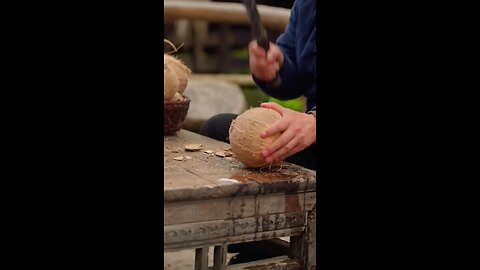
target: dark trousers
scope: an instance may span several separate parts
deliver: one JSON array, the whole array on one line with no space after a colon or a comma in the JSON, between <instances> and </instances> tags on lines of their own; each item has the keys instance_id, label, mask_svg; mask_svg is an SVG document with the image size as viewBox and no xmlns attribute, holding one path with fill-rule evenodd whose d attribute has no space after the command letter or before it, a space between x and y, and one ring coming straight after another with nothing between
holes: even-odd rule
<instances>
[{"instance_id":1,"label":"dark trousers","mask_svg":"<svg viewBox=\"0 0 480 270\"><path fill-rule=\"evenodd\" d=\"M231 122L239 115L233 114L220 114L213 117L208 120L201 126L200 130L200 134L217 140L229 143L229 129ZM314 144L309 147L298 153L286 159L287 162L293 163L312 170L316 170L316 144Z\"/></svg>"}]
</instances>

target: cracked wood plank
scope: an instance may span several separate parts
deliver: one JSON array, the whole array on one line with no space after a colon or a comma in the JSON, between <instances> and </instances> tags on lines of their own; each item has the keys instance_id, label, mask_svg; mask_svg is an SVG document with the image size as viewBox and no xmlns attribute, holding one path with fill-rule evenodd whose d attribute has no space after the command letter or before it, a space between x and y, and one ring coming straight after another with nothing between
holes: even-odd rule
<instances>
[{"instance_id":1,"label":"cracked wood plank","mask_svg":"<svg viewBox=\"0 0 480 270\"><path fill-rule=\"evenodd\" d=\"M193 202L178 202L165 204L164 209L164 226L170 225L220 220L227 220L238 219L256 216L298 212L311 210L316 201L316 196L315 192L311 192L304 194L286 194L269 195L257 197L252 196L246 197L235 197L223 199L200 200Z\"/></svg>"},{"instance_id":2,"label":"cracked wood plank","mask_svg":"<svg viewBox=\"0 0 480 270\"><path fill-rule=\"evenodd\" d=\"M285 229L281 230L273 231L244 234L236 236L229 236L203 240L197 240L185 242L176 243L168 244L164 244L164 252L169 252L181 250L188 249L198 248L206 246L212 246L219 245L227 243L227 244L242 243L252 241L257 241L278 238L290 236L299 236L306 229L303 227L297 227L295 228Z\"/></svg>"},{"instance_id":3,"label":"cracked wood plank","mask_svg":"<svg viewBox=\"0 0 480 270\"><path fill-rule=\"evenodd\" d=\"M260 239L265 233L288 229L306 227L306 212L298 212L296 213L290 213L267 215L263 215L257 218L256 217L231 220L190 223L186 224L170 225L164 226L164 243L165 245L195 241L200 241L219 238L220 237L228 237L239 236L249 234L256 234Z\"/></svg>"}]
</instances>

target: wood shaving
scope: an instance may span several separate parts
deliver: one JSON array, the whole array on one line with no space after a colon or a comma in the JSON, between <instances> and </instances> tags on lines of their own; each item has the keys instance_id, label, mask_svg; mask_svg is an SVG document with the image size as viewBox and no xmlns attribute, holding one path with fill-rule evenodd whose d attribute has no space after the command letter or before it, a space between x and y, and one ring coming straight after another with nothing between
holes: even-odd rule
<instances>
[{"instance_id":1,"label":"wood shaving","mask_svg":"<svg viewBox=\"0 0 480 270\"><path fill-rule=\"evenodd\" d=\"M197 151L201 149L202 148L202 144L187 144L186 146L185 144L185 149L188 151Z\"/></svg>"},{"instance_id":2,"label":"wood shaving","mask_svg":"<svg viewBox=\"0 0 480 270\"><path fill-rule=\"evenodd\" d=\"M226 157L226 155L225 151L219 151L214 154L220 157Z\"/></svg>"}]
</instances>

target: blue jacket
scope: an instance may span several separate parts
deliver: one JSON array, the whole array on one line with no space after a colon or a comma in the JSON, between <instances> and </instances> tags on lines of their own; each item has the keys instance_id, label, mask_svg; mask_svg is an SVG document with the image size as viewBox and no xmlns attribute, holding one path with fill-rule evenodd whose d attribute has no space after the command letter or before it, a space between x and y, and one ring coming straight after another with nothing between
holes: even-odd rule
<instances>
[{"instance_id":1,"label":"blue jacket","mask_svg":"<svg viewBox=\"0 0 480 270\"><path fill-rule=\"evenodd\" d=\"M291 10L291 15L285 32L278 38L276 43L280 48L284 54L284 63L279 72L282 82L279 88L273 89L268 89L265 82L254 79L264 92L273 97L279 99L284 100L297 98L303 95L307 98L307 112L316 106L316 0L296 0Z\"/></svg>"}]
</instances>

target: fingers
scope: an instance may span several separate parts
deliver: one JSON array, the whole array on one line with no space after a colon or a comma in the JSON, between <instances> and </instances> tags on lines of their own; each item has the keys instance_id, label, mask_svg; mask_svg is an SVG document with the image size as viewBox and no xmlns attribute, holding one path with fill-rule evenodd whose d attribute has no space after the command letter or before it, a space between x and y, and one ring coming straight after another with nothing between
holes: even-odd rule
<instances>
[{"instance_id":1,"label":"fingers","mask_svg":"<svg viewBox=\"0 0 480 270\"><path fill-rule=\"evenodd\" d=\"M267 53L263 48L259 46L256 40L254 40L249 43L249 53L257 58L266 58L269 63L279 62L281 63L283 59L283 54L279 48L278 46L271 42L270 43L270 47Z\"/></svg>"},{"instance_id":2,"label":"fingers","mask_svg":"<svg viewBox=\"0 0 480 270\"><path fill-rule=\"evenodd\" d=\"M250 55L252 55L258 58L264 58L266 57L266 53L264 49L260 47L256 41L257 40L254 40L249 43L249 51Z\"/></svg>"},{"instance_id":3,"label":"fingers","mask_svg":"<svg viewBox=\"0 0 480 270\"><path fill-rule=\"evenodd\" d=\"M272 126L262 131L261 136L263 137L267 137L280 132L282 134L270 145L264 148L262 152L266 162L270 163L280 161L301 151L316 141L315 122L315 118L313 118L309 115L296 112L285 108L275 103L263 103L260 107L274 109L278 111L282 114L282 119Z\"/></svg>"},{"instance_id":4,"label":"fingers","mask_svg":"<svg viewBox=\"0 0 480 270\"><path fill-rule=\"evenodd\" d=\"M307 147L303 147L302 145L297 145L297 146L293 148L293 149L282 156L279 157L275 159L278 163L278 161L282 161L291 156L305 149Z\"/></svg>"},{"instance_id":5,"label":"fingers","mask_svg":"<svg viewBox=\"0 0 480 270\"><path fill-rule=\"evenodd\" d=\"M267 128L260 133L261 138L265 138L284 131L288 128L288 121L286 121L283 119L281 120L275 124Z\"/></svg>"},{"instance_id":6,"label":"fingers","mask_svg":"<svg viewBox=\"0 0 480 270\"><path fill-rule=\"evenodd\" d=\"M282 63L283 65L283 54L278 46L277 47L274 43L270 43L270 48L266 55L267 61L277 63L281 65Z\"/></svg>"},{"instance_id":7,"label":"fingers","mask_svg":"<svg viewBox=\"0 0 480 270\"><path fill-rule=\"evenodd\" d=\"M284 141L278 143L280 144L276 145L275 144L275 143L280 140L277 140L274 144L270 145L278 148L273 152L269 152L270 155L265 157L265 161L269 162L269 163L283 160L283 157L293 150L296 146L298 141L295 137L293 134L293 136L288 142L284 143Z\"/></svg>"},{"instance_id":8,"label":"fingers","mask_svg":"<svg viewBox=\"0 0 480 270\"><path fill-rule=\"evenodd\" d=\"M265 148L262 152L263 156L266 157L266 162L271 162L276 158L281 155L293 149L294 145L289 144L295 136L295 134L292 130L288 130L285 132L277 139L270 145ZM292 148L290 149L284 149L283 148L288 147L287 146ZM282 149L284 150L278 150ZM276 153L279 152L280 151L280 153Z\"/></svg>"},{"instance_id":9,"label":"fingers","mask_svg":"<svg viewBox=\"0 0 480 270\"><path fill-rule=\"evenodd\" d=\"M265 161L269 163L282 161L288 157L293 155L299 152L304 149L300 143L299 145L299 140L295 138L292 139L292 140L265 159Z\"/></svg>"},{"instance_id":10,"label":"fingers","mask_svg":"<svg viewBox=\"0 0 480 270\"><path fill-rule=\"evenodd\" d=\"M260 133L261 138L265 138L270 136L274 134L282 132L288 128L289 124L289 120L284 118L282 118L279 122L267 128ZM260 106L263 108L272 109L278 112L283 116L287 109L278 104L273 102L268 102L270 103L262 103Z\"/></svg>"},{"instance_id":11,"label":"fingers","mask_svg":"<svg viewBox=\"0 0 480 270\"><path fill-rule=\"evenodd\" d=\"M251 70L252 74L257 78L265 81L269 81L275 78L276 75L279 70L281 65L283 62L283 55L280 49L276 45L272 43L268 52L265 52L265 50L259 46L255 40L249 43L249 63Z\"/></svg>"},{"instance_id":12,"label":"fingers","mask_svg":"<svg viewBox=\"0 0 480 270\"><path fill-rule=\"evenodd\" d=\"M286 110L287 109L277 103L271 102L267 102L269 103L263 103L260 105L263 109L264 108L272 109L278 112L283 116L283 115Z\"/></svg>"}]
</instances>

